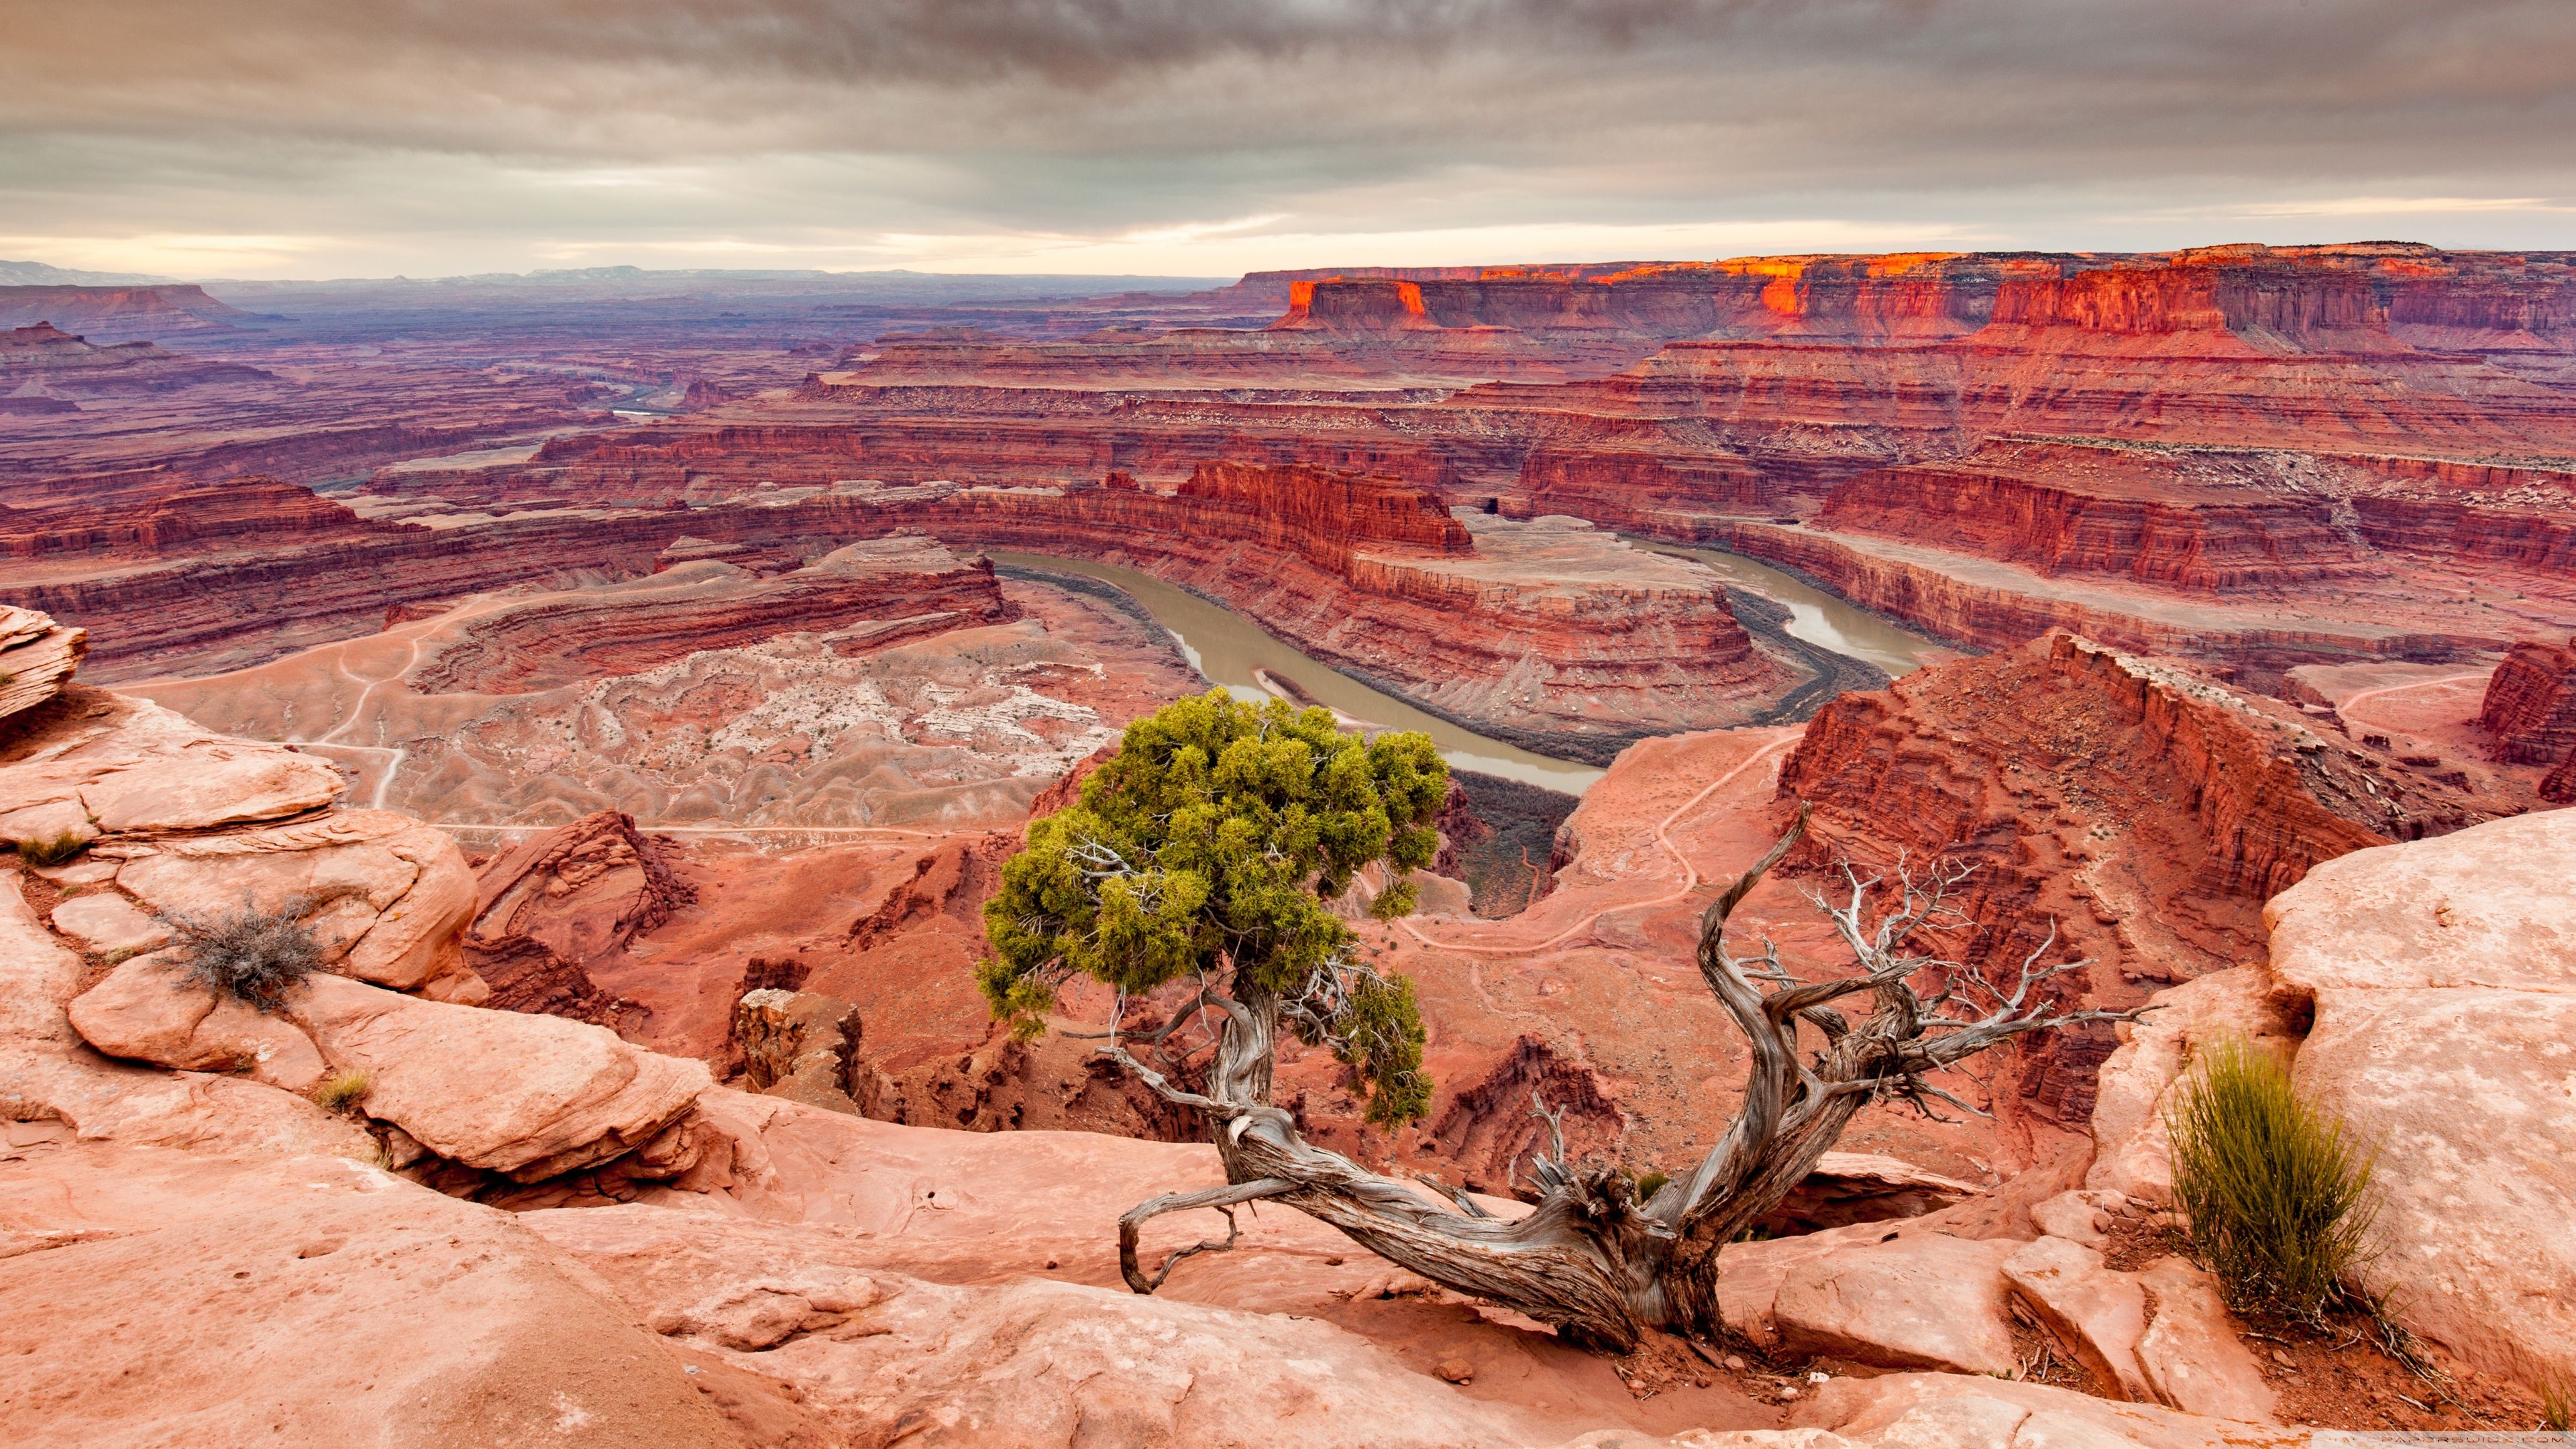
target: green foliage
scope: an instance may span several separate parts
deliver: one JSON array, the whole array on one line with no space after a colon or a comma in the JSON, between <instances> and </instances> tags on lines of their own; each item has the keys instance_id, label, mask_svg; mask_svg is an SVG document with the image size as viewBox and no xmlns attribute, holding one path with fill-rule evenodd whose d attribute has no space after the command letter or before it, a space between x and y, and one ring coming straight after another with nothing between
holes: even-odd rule
<instances>
[{"instance_id":1,"label":"green foliage","mask_svg":"<svg viewBox=\"0 0 2576 1449\"><path fill-rule=\"evenodd\" d=\"M66 831L47 839L32 839L20 842L17 848L22 862L32 867L49 867L65 863L82 853L90 841L75 833Z\"/></svg>"},{"instance_id":2,"label":"green foliage","mask_svg":"<svg viewBox=\"0 0 2576 1449\"><path fill-rule=\"evenodd\" d=\"M2222 1281L2232 1308L2311 1322L2343 1295L2341 1284L2368 1256L2365 1240L2376 1209L2368 1189L2376 1155L2350 1140L2342 1123L2297 1094L2284 1064L2272 1053L2242 1041L2220 1041L2207 1048L2170 1114L2176 1206L2187 1216L2192 1253Z\"/></svg>"},{"instance_id":3,"label":"green foliage","mask_svg":"<svg viewBox=\"0 0 2576 1449\"><path fill-rule=\"evenodd\" d=\"M1646 1203L1671 1180L1670 1175L1659 1169L1651 1169L1636 1178L1634 1197L1639 1204Z\"/></svg>"},{"instance_id":4,"label":"green foliage","mask_svg":"<svg viewBox=\"0 0 2576 1449\"><path fill-rule=\"evenodd\" d=\"M262 910L245 899L241 912L211 919L175 913L162 918L177 932L179 960L189 977L201 985L233 996L266 1013L281 1007L287 994L323 965L321 946L303 918L317 903L314 897L296 896L273 910Z\"/></svg>"},{"instance_id":5,"label":"green foliage","mask_svg":"<svg viewBox=\"0 0 2576 1449\"><path fill-rule=\"evenodd\" d=\"M1419 1120L1427 1113L1433 1084L1421 1065L1426 1035L1412 981L1403 977L1381 977L1372 972L1353 972L1324 1011L1290 1017L1291 1028L1310 1045L1331 1045L1337 1057L1351 1066L1370 1090L1363 1120L1380 1126Z\"/></svg>"},{"instance_id":6,"label":"green foliage","mask_svg":"<svg viewBox=\"0 0 2576 1449\"><path fill-rule=\"evenodd\" d=\"M1139 995L1182 978L1231 972L1231 990L1283 1000L1292 1027L1332 1046L1369 1086L1374 1120L1418 1118L1430 1088L1419 1071L1423 1032L1411 985L1350 964L1353 932L1324 904L1343 895L1359 870L1382 861L1396 879L1372 907L1384 919L1410 911L1414 896L1407 872L1430 864L1439 842L1433 823L1447 795L1449 773L1426 735L1396 732L1369 739L1339 731L1327 710L1243 702L1216 690L1169 705L1127 727L1120 750L1085 782L1080 803L1031 824L1027 849L1004 864L1002 888L984 909L993 956L979 967L979 983L997 1015L1022 1037L1037 1035L1062 983L1079 973Z\"/></svg>"},{"instance_id":7,"label":"green foliage","mask_svg":"<svg viewBox=\"0 0 2576 1449\"><path fill-rule=\"evenodd\" d=\"M368 1072L352 1069L332 1074L316 1085L310 1099L328 1111L340 1111L363 1099L370 1089L371 1081Z\"/></svg>"}]
</instances>

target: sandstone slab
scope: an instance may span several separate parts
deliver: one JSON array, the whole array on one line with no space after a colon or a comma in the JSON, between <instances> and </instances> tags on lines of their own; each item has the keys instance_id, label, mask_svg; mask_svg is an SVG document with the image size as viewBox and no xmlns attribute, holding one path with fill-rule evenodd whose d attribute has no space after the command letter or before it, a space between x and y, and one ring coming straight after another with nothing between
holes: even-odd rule
<instances>
[{"instance_id":1,"label":"sandstone slab","mask_svg":"<svg viewBox=\"0 0 2576 1449\"><path fill-rule=\"evenodd\" d=\"M1807 1234L1728 1244L1721 1250L1718 1292L1722 1317L1727 1326L1766 1348L1776 1345L1781 1337L1775 1310L1781 1286L1791 1273L1833 1253L1876 1243L1885 1236L1886 1229L1873 1225L1859 1225Z\"/></svg>"},{"instance_id":2,"label":"sandstone slab","mask_svg":"<svg viewBox=\"0 0 2576 1449\"><path fill-rule=\"evenodd\" d=\"M173 932L122 896L108 891L71 897L58 904L49 917L56 930L80 941L90 951L101 953L151 950L170 942Z\"/></svg>"},{"instance_id":3,"label":"sandstone slab","mask_svg":"<svg viewBox=\"0 0 2576 1449\"><path fill-rule=\"evenodd\" d=\"M106 773L81 788L80 799L102 830L110 833L201 829L228 824L276 819L327 806L347 789L339 770L319 759L271 747L226 742L205 744L171 757L150 759Z\"/></svg>"},{"instance_id":4,"label":"sandstone slab","mask_svg":"<svg viewBox=\"0 0 2576 1449\"><path fill-rule=\"evenodd\" d=\"M29 806L0 815L0 838L15 848L37 843L49 845L66 839L81 842L94 841L100 832L78 800L62 799Z\"/></svg>"},{"instance_id":5,"label":"sandstone slab","mask_svg":"<svg viewBox=\"0 0 2576 1449\"><path fill-rule=\"evenodd\" d=\"M2013 1249L2002 1268L2015 1293L2035 1311L2050 1330L2106 1385L2131 1402L2150 1402L2156 1398L2139 1367L2138 1348L2147 1326L2145 1291L2133 1276L2108 1269L2098 1251L2051 1235Z\"/></svg>"},{"instance_id":6,"label":"sandstone slab","mask_svg":"<svg viewBox=\"0 0 2576 1449\"><path fill-rule=\"evenodd\" d=\"M1785 1347L1793 1352L1834 1356L1880 1367L1953 1369L1971 1373L2006 1374L2018 1365L2007 1320L2005 1263L2009 1245L1927 1233L1837 1250L1792 1268L1780 1283L1773 1312Z\"/></svg>"},{"instance_id":7,"label":"sandstone slab","mask_svg":"<svg viewBox=\"0 0 2576 1449\"><path fill-rule=\"evenodd\" d=\"M2497 820L2437 838L2361 851L2324 864L2268 902L2263 915L2270 932L2272 976L2303 996L2333 989L2417 989L2462 986L2576 994L2576 892L2569 889L2566 862L2576 858L2576 810L2560 808Z\"/></svg>"},{"instance_id":8,"label":"sandstone slab","mask_svg":"<svg viewBox=\"0 0 2576 1449\"><path fill-rule=\"evenodd\" d=\"M2576 1381L2576 1106L2576 994L2464 989L2437 990L2325 990L2318 994L2316 1023L2293 1068L2297 1085L2380 1153L2373 1180L2381 1203L2373 1234L2383 1253L2361 1271L2369 1286L2389 1293L2402 1322L2484 1368L2536 1381L2551 1373Z\"/></svg>"},{"instance_id":9,"label":"sandstone slab","mask_svg":"<svg viewBox=\"0 0 2576 1449\"><path fill-rule=\"evenodd\" d=\"M2394 1294L2400 1320L2486 1370L2537 1382L2551 1375L2576 1380L2576 1306L2566 1291L2576 1272L2576 1171L2565 1145L2576 1137L2576 891L2569 890L2566 864L2576 857L2576 810L2559 808L2490 822L2445 837L2354 853L2271 900L2272 970L2283 991L2309 998L2315 1021L2293 1064L2296 1084L2380 1153L2374 1179L2383 1205L2373 1233L2381 1256L2361 1271L2371 1287Z\"/></svg>"},{"instance_id":10,"label":"sandstone slab","mask_svg":"<svg viewBox=\"0 0 2576 1449\"><path fill-rule=\"evenodd\" d=\"M13 1228L68 1230L76 1240L0 1260L0 1295L14 1306L0 1321L0 1410L14 1442L30 1444L583 1445L704 1449L743 1442L666 1347L559 1253L505 1215L333 1158L285 1158L257 1164L190 1154L143 1156L85 1147L0 1163L0 1221Z\"/></svg>"},{"instance_id":11,"label":"sandstone slab","mask_svg":"<svg viewBox=\"0 0 2576 1449\"><path fill-rule=\"evenodd\" d=\"M978 1288L942 1285L883 1270L865 1261L871 1240L802 1227L636 1205L526 1213L520 1220L598 1273L654 1328L794 1385L806 1406L848 1441L934 1445L1221 1444L1251 1446L1435 1446L1556 1442L1560 1435L1535 1436L1521 1416L1401 1364L1362 1338L1324 1323L1024 1276Z\"/></svg>"},{"instance_id":12,"label":"sandstone slab","mask_svg":"<svg viewBox=\"0 0 2576 1449\"><path fill-rule=\"evenodd\" d=\"M2137 1359L2146 1382L2160 1401L2188 1413L2261 1423L2273 1422L2278 1402L2223 1304L2216 1278L2179 1258L2165 1258L2151 1264L2136 1276L2157 1299L2154 1314L2138 1344Z\"/></svg>"},{"instance_id":13,"label":"sandstone slab","mask_svg":"<svg viewBox=\"0 0 2576 1449\"><path fill-rule=\"evenodd\" d=\"M298 815L331 804L347 785L334 765L286 747L218 736L173 711L139 699L84 691L87 707L49 725L15 763L0 767L0 817L41 805L69 803L107 834L197 830Z\"/></svg>"},{"instance_id":14,"label":"sandstone slab","mask_svg":"<svg viewBox=\"0 0 2576 1449\"><path fill-rule=\"evenodd\" d=\"M317 974L289 1005L290 1016L308 1031L332 1067L368 1073L367 1113L398 1126L438 1155L528 1182L604 1162L643 1146L680 1118L712 1080L703 1064L636 1049L602 1028L559 1018L494 1011L409 997L338 977Z\"/></svg>"},{"instance_id":15,"label":"sandstone slab","mask_svg":"<svg viewBox=\"0 0 2576 1449\"><path fill-rule=\"evenodd\" d=\"M2157 1405L2119 1403L2048 1385L1935 1373L1903 1373L1870 1378L1836 1377L1792 1415L1796 1423L1830 1428L1855 1442L1893 1449L2080 1449L2285 1449L2310 1442L2307 1433L2187 1414Z\"/></svg>"}]
</instances>

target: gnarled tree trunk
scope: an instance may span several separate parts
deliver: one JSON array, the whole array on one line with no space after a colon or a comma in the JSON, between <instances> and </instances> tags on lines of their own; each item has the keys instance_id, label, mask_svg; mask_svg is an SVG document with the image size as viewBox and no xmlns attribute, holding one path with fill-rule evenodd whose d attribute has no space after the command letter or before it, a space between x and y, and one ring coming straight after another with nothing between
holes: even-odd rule
<instances>
[{"instance_id":1,"label":"gnarled tree trunk","mask_svg":"<svg viewBox=\"0 0 2576 1449\"><path fill-rule=\"evenodd\" d=\"M1849 897L1840 906L1815 898L1859 963L1858 974L1807 983L1787 974L1772 951L1746 961L1727 951L1723 933L1733 910L1804 832L1800 820L1704 914L1697 960L1705 981L1753 1047L1743 1103L1729 1130L1687 1177L1674 1178L1641 1203L1624 1172L1565 1161L1561 1136L1536 1164L1541 1197L1531 1213L1513 1220L1489 1215L1462 1191L1451 1205L1306 1142L1269 1094L1283 1001L1266 991L1204 989L1191 1009L1222 1013L1204 1093L1183 1090L1114 1041L1106 1049L1166 1099L1204 1111L1229 1178L1227 1188L1150 1199L1121 1220L1121 1269L1136 1292L1152 1292L1183 1257L1231 1246L1234 1236L1178 1250L1150 1275L1138 1261L1139 1228L1154 1216L1185 1210L1275 1200L1334 1226L1370 1252L1423 1277L1549 1323L1573 1340L1626 1352L1649 1327L1712 1338L1722 1325L1717 1295L1719 1249L1772 1209L1811 1171L1860 1108L1882 1098L1956 1102L1924 1076L2024 1032L2129 1014L2059 1010L2032 987L2083 962L2043 967L2034 951L2009 991L1985 983L1956 962L1907 952L1910 937L1942 916L1944 892L1965 874L1935 870L1921 882L1899 868L1896 907L1872 921L1869 881L1844 868ZM1855 1025L1831 1004L1864 994L1871 1012ZM1928 970L1944 981L1928 999L1909 983ZM1819 1047L1811 1058L1800 1054L1802 1028Z\"/></svg>"}]
</instances>

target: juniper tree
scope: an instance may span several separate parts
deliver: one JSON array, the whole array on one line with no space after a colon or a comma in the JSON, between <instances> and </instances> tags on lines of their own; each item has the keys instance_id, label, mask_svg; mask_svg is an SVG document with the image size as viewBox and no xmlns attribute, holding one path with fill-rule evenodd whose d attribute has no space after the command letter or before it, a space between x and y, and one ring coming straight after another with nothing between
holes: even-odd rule
<instances>
[{"instance_id":1,"label":"juniper tree","mask_svg":"<svg viewBox=\"0 0 2576 1449\"><path fill-rule=\"evenodd\" d=\"M2006 987L1918 946L1918 938L1961 923L1946 898L1967 872L1960 866L1866 876L1845 864L1832 898L1811 894L1859 969L1810 981L1791 973L1771 946L1741 959L1724 942L1729 915L1804 833L1805 814L1705 910L1697 955L1702 977L1753 1049L1743 1101L1729 1129L1698 1163L1647 1190L1617 1166L1569 1161L1546 1104L1553 1146L1533 1161L1537 1200L1525 1216L1496 1216L1461 1190L1446 1203L1307 1142L1270 1095L1281 1032L1329 1049L1355 1072L1372 1123L1418 1120L1431 1099L1421 1060L1425 1037L1411 982L1368 965L1347 922L1330 908L1365 871L1384 876L1370 911L1384 919L1412 909L1410 874L1433 859L1448 775L1426 735L1346 735L1322 709L1243 704L1216 690L1136 721L1072 806L1035 822L985 913L992 951L979 980L996 1013L1023 1036L1042 1032L1062 985L1080 975L1114 986L1118 998L1102 1050L1165 1100L1203 1113L1229 1185L1150 1199L1120 1219L1121 1271L1136 1292L1152 1292L1186 1256L1231 1247L1236 1235L1174 1251L1151 1273L1137 1259L1141 1225L1163 1213L1273 1200L1316 1217L1397 1266L1553 1325L1573 1340L1625 1351L1650 1326L1713 1338L1719 1327L1717 1250L1780 1203L1865 1105L1881 1100L1964 1106L1927 1075L2027 1031L2124 1015L2061 1008L2044 983L2087 963L2044 964L2054 931ZM1171 1009L1156 1026L1125 1032L1130 1005L1150 992ZM1834 1004L1865 995L1871 1009L1855 1021ZM1872 895L1892 884L1892 905L1876 910Z\"/></svg>"}]
</instances>

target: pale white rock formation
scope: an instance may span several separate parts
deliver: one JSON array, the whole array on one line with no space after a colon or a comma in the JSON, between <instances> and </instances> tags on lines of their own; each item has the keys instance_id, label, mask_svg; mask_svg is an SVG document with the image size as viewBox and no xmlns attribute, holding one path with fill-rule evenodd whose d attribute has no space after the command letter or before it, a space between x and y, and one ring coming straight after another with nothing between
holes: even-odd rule
<instances>
[{"instance_id":1,"label":"pale white rock formation","mask_svg":"<svg viewBox=\"0 0 2576 1449\"><path fill-rule=\"evenodd\" d=\"M2377 1149L2378 1256L2361 1270L2372 1289L2388 1293L2400 1320L2482 1368L2533 1383L2576 1378L2576 1072L2576 808L2503 819L2435 839L2361 851L2326 863L2266 905L2274 974L2284 990L2313 999L2314 1025L2299 1049L2293 1074L2299 1087Z\"/></svg>"}]
</instances>

